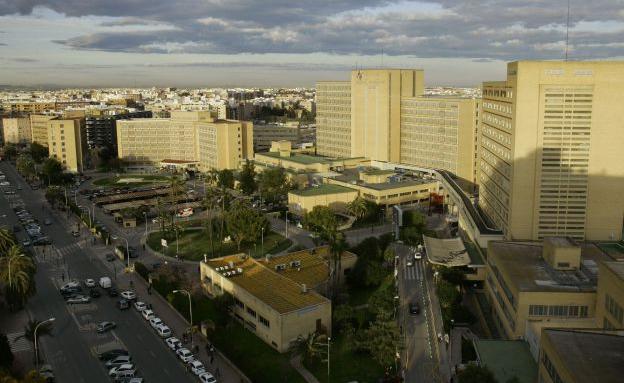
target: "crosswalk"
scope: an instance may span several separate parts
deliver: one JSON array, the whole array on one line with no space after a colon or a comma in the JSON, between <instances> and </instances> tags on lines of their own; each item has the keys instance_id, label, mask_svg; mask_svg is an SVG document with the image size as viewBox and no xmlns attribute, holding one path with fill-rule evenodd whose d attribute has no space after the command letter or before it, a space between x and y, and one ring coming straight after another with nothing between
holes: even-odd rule
<instances>
[{"instance_id":1,"label":"crosswalk","mask_svg":"<svg viewBox=\"0 0 624 383\"><path fill-rule=\"evenodd\" d=\"M31 351L31 343L24 336L24 332L16 332L7 334L7 336L11 350L14 353L18 352Z\"/></svg>"},{"instance_id":2,"label":"crosswalk","mask_svg":"<svg viewBox=\"0 0 624 383\"><path fill-rule=\"evenodd\" d=\"M404 279L407 280L415 280L419 281L423 279L424 277L424 269L423 262L421 261L415 261L413 265L413 266L408 267L404 267Z\"/></svg>"},{"instance_id":3,"label":"crosswalk","mask_svg":"<svg viewBox=\"0 0 624 383\"><path fill-rule=\"evenodd\" d=\"M59 259L61 260L66 256L77 254L81 252L84 245L81 243L73 243L68 246L58 247L54 245L43 246L36 249L36 253L35 258L38 263L46 263L59 264Z\"/></svg>"}]
</instances>

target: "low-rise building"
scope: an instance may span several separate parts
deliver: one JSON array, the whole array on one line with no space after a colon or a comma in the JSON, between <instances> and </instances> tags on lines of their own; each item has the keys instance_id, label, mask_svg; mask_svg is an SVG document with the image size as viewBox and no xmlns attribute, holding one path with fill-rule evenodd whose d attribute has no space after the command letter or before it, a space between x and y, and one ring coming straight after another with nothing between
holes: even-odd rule
<instances>
[{"instance_id":1,"label":"low-rise building","mask_svg":"<svg viewBox=\"0 0 624 383\"><path fill-rule=\"evenodd\" d=\"M300 190L294 190L288 193L288 201L289 209L294 213L301 215L312 210L316 206L327 206L338 212L342 212L346 210L347 204L354 200L359 195L358 191L350 188L337 185L327 184L323 184Z\"/></svg>"},{"instance_id":2,"label":"low-rise building","mask_svg":"<svg viewBox=\"0 0 624 383\"><path fill-rule=\"evenodd\" d=\"M305 337L311 333L317 332L331 335L331 301L321 294L326 292L332 267L327 246L263 259L253 259L244 254L237 254L208 260L200 263L201 285L212 297L227 293L233 297L233 316L261 339L280 352L286 352L300 336ZM348 268L353 267L356 257L353 253L345 252L342 256L341 269L337 271L339 279L343 278Z\"/></svg>"},{"instance_id":3,"label":"low-rise building","mask_svg":"<svg viewBox=\"0 0 624 383\"><path fill-rule=\"evenodd\" d=\"M620 261L613 262L603 262L599 264L599 272L600 277L598 282L597 295L596 320L596 325L607 330L618 329L624 329L624 263Z\"/></svg>"},{"instance_id":4,"label":"low-rise building","mask_svg":"<svg viewBox=\"0 0 624 383\"><path fill-rule=\"evenodd\" d=\"M291 142L293 146L297 147L305 143L315 143L315 125L306 125L302 124L298 121L294 121L283 123L260 123L254 120L254 128L253 132L254 138L254 152L266 152L271 148L272 142L285 140Z\"/></svg>"}]
</instances>

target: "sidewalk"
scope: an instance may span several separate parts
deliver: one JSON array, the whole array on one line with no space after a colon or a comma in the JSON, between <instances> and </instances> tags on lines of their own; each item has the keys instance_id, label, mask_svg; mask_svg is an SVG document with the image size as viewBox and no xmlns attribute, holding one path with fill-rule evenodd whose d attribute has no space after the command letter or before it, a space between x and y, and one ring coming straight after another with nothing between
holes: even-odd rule
<instances>
[{"instance_id":1,"label":"sidewalk","mask_svg":"<svg viewBox=\"0 0 624 383\"><path fill-rule=\"evenodd\" d=\"M436 291L435 290L435 285L432 278L431 269L427 267L427 272L425 272L425 282L426 282L433 316L436 340L435 345L438 362L439 372L442 382L449 382L452 375L449 363L449 344L444 341L444 339L438 341L438 334L445 335L440 307Z\"/></svg>"}]
</instances>

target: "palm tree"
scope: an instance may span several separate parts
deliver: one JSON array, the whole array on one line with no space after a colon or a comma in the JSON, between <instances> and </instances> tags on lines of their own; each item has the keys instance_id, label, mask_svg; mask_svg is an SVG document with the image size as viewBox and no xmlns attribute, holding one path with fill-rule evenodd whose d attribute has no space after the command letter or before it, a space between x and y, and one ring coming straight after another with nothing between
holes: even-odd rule
<instances>
[{"instance_id":1,"label":"palm tree","mask_svg":"<svg viewBox=\"0 0 624 383\"><path fill-rule=\"evenodd\" d=\"M349 213L356 217L358 220L364 217L368 212L368 201L359 196L352 201L347 205L347 209Z\"/></svg>"},{"instance_id":2,"label":"palm tree","mask_svg":"<svg viewBox=\"0 0 624 383\"><path fill-rule=\"evenodd\" d=\"M35 290L35 286L33 277L35 272L35 265L31 258L24 255L21 247L14 245L7 251L5 256L0 259L0 280L5 285L6 295L10 300L12 296L15 300L11 306L17 306L25 303L26 299L33 294Z\"/></svg>"},{"instance_id":3,"label":"palm tree","mask_svg":"<svg viewBox=\"0 0 624 383\"><path fill-rule=\"evenodd\" d=\"M207 212L207 219L206 226L208 230L209 237L211 248L211 256L214 257L214 244L213 240L214 228L214 216L213 216L216 205L218 201L218 193L211 189L207 191L205 197L204 195L203 205Z\"/></svg>"},{"instance_id":4,"label":"palm tree","mask_svg":"<svg viewBox=\"0 0 624 383\"><path fill-rule=\"evenodd\" d=\"M174 224L174 217L178 210L178 200L179 200L178 196L184 192L185 192L185 185L184 180L179 179L176 175L171 177L170 184L170 195L171 203L175 208L174 212L171 217L171 223L172 229Z\"/></svg>"},{"instance_id":5,"label":"palm tree","mask_svg":"<svg viewBox=\"0 0 624 383\"><path fill-rule=\"evenodd\" d=\"M0 255L4 255L10 248L16 244L14 235L13 234L8 228L4 227L0 228Z\"/></svg>"},{"instance_id":6,"label":"palm tree","mask_svg":"<svg viewBox=\"0 0 624 383\"><path fill-rule=\"evenodd\" d=\"M291 353L294 355L300 355L304 361L309 361L321 355L325 350L327 339L326 335L315 332L314 333L310 333L306 336L302 336L300 335L291 347Z\"/></svg>"},{"instance_id":7,"label":"palm tree","mask_svg":"<svg viewBox=\"0 0 624 383\"><path fill-rule=\"evenodd\" d=\"M343 233L334 228L334 229L326 232L325 236L329 246L330 255L333 266L330 270L331 274L331 294L333 298L335 298L338 290L338 286L341 267L342 254L348 247Z\"/></svg>"}]
</instances>

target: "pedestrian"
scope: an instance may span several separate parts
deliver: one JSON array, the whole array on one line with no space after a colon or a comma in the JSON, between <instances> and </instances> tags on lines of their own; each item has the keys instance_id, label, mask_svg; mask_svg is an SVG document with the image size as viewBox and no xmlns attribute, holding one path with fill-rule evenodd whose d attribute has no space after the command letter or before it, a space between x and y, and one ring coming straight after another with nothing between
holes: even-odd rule
<instances>
[{"instance_id":1,"label":"pedestrian","mask_svg":"<svg viewBox=\"0 0 624 383\"><path fill-rule=\"evenodd\" d=\"M144 242L142 246L143 247L143 251L147 250L146 249L146 246Z\"/></svg>"},{"instance_id":2,"label":"pedestrian","mask_svg":"<svg viewBox=\"0 0 624 383\"><path fill-rule=\"evenodd\" d=\"M214 361L214 355L211 355L210 358L210 364L212 365Z\"/></svg>"}]
</instances>

